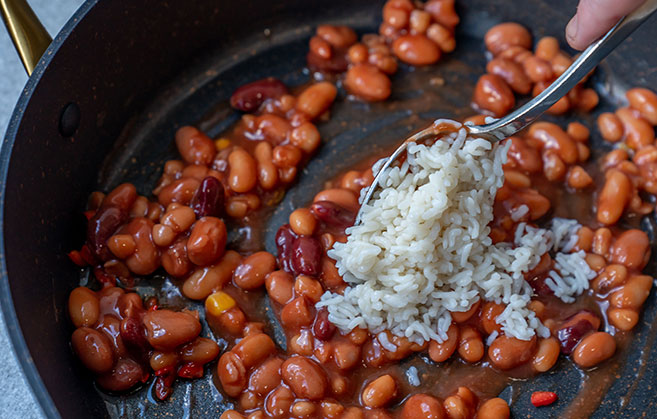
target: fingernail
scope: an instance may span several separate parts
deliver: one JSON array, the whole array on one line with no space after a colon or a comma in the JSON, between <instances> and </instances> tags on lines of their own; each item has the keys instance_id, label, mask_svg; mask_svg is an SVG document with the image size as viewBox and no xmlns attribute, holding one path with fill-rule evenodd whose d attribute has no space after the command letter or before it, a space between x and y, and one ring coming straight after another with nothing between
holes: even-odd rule
<instances>
[{"instance_id":1,"label":"fingernail","mask_svg":"<svg viewBox=\"0 0 657 419\"><path fill-rule=\"evenodd\" d=\"M566 35L569 41L574 41L577 35L578 31L578 15L576 14L569 22L566 28Z\"/></svg>"}]
</instances>

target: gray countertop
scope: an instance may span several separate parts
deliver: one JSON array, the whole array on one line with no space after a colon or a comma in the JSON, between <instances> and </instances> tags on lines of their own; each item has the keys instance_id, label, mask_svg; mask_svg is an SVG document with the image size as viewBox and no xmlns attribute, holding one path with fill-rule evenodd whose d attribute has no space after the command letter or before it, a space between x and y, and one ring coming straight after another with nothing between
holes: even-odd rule
<instances>
[{"instance_id":1,"label":"gray countertop","mask_svg":"<svg viewBox=\"0 0 657 419\"><path fill-rule=\"evenodd\" d=\"M26 419L39 418L43 416L23 376L23 372L17 363L12 346L8 339L6 326L3 318L0 313L0 418L17 418ZM26 74L7 33L4 29L0 29L0 132L4 137L8 122L19 95L27 80ZM50 33L54 36L83 2L83 0L28 0L32 7Z\"/></svg>"}]
</instances>

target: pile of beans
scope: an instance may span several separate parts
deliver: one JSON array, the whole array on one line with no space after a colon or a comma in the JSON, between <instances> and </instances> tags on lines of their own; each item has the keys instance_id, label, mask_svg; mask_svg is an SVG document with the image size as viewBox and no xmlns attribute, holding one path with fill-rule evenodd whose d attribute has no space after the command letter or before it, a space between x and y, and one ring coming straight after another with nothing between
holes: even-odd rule
<instances>
[{"instance_id":1,"label":"pile of beans","mask_svg":"<svg viewBox=\"0 0 657 419\"><path fill-rule=\"evenodd\" d=\"M409 0L388 0L383 8L383 22L379 29L379 34L364 34L359 42L354 30L345 26L322 25L317 28L316 33L310 40L307 61L310 69L326 73L346 73L344 77L344 85L348 92L366 101L379 101L387 99L391 93L391 82L389 77L398 70L398 60L414 66L423 66L437 63L443 54L451 52L457 47L453 31L460 20L454 8L454 0L430 0L423 4Z\"/></svg>"},{"instance_id":2,"label":"pile of beans","mask_svg":"<svg viewBox=\"0 0 657 419\"><path fill-rule=\"evenodd\" d=\"M520 135L511 138L504 184L496 196L490 235L494 242L510 242L520 222L536 225L548 222L557 207L568 202L595 202L595 207L579 205L592 213L582 221L574 251L586 251L586 261L596 273L588 292L571 305L561 302L544 283L555 262L549 253L524 277L536 292L530 306L552 335L523 341L504 335L496 319L506 306L481 300L467 312L454 312L445 342L429 341L421 346L387 332L374 335L360 328L342 334L328 319L328 311L314 308L325 291L342 292L347 287L327 253L335 242L346 240L345 229L354 223L360 191L374 180L368 163L330 180L307 207L294 210L275 236L277 256L264 251L260 242L245 250L227 242L227 225L257 229L262 208L274 206L321 143L316 121L325 120L338 91L330 81L315 82L293 95L279 80L268 78L239 87L229 100L234 109L244 113L238 123L216 140L193 127L181 127L174 137L181 159L167 161L153 193L155 200L139 195L132 184L121 184L106 195L95 191L88 200L86 244L69 255L76 264L90 267L101 289L75 288L69 296L69 314L74 326L72 348L100 386L110 392L126 391L155 377L152 391L161 401L171 395L174 379L203 377L204 366L219 357L213 368L220 390L235 401L235 409L224 413L221 418L509 418L508 402L481 391L473 382L457 383L439 390L409 386L408 371L399 362L418 353L429 367L446 362L457 370L460 364L473 364L512 377L529 377L552 370L562 353L583 369L597 366L614 355L626 334L638 324L641 308L652 289L653 279L641 273L650 258L650 240L642 230L622 227L655 210L647 194L657 195L657 151L653 129L657 122L657 95L642 88L628 90L629 107L599 116L598 128L602 137L616 146L596 165L590 162L589 128L576 121L565 126L539 121ZM455 48L453 32L459 21L452 0L431 0L420 6L407 0L388 0L379 32L358 37L350 27L321 25L310 42L309 67L327 73L345 73L344 85L348 91L366 100L383 100L390 95L390 76L397 71L398 60L414 65L430 64ZM538 94L571 63L554 38L542 38L532 52L531 34L517 23L503 23L486 34L486 46L493 56L475 91L477 108L500 117L514 107L515 94ZM138 277L150 275L161 268L174 279L187 299L203 301L211 338L201 336L202 329L198 312L159 307L156 298L143 299L129 290ZM572 109L588 112L597 104L596 92L580 85L550 110L557 115ZM266 293L285 332L287 351L281 350L267 333L266 320L254 296ZM467 120L482 124L485 115L477 115ZM221 355L217 340L228 347Z\"/></svg>"},{"instance_id":3,"label":"pile of beans","mask_svg":"<svg viewBox=\"0 0 657 419\"><path fill-rule=\"evenodd\" d=\"M492 113L495 117L500 117L510 112L515 106L515 94L536 96L544 90L569 67L573 59L560 49L558 40L553 37L544 37L538 41L532 54L532 37L528 30L521 25L513 22L507 22L492 27L486 34L484 39L486 48L493 55L486 67L487 74L481 76L476 85L473 100L478 109ZM560 115L572 109L588 112L598 104L599 99L597 94L593 89L583 87L584 80L550 108L547 112L556 115Z\"/></svg>"},{"instance_id":4,"label":"pile of beans","mask_svg":"<svg viewBox=\"0 0 657 419\"><path fill-rule=\"evenodd\" d=\"M68 302L68 313L76 329L71 336L72 347L84 366L96 376L96 381L101 388L111 392L122 392L148 380L152 374L156 377L153 389L154 395L162 401L171 395L173 383L177 377L189 379L202 377L204 373L204 365L214 360L219 353L219 347L215 341L199 336L201 329L198 313L194 311L174 311L158 308L156 300L149 298L145 306L140 296L133 292L126 292L121 288L109 286L95 292L85 287L78 287L71 292Z\"/></svg>"}]
</instances>

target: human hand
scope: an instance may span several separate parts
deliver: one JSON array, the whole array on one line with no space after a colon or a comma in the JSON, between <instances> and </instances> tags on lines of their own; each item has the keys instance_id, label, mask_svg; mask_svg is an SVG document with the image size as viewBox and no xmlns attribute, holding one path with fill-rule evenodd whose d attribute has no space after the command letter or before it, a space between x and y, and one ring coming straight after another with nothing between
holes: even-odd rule
<instances>
[{"instance_id":1,"label":"human hand","mask_svg":"<svg viewBox=\"0 0 657 419\"><path fill-rule=\"evenodd\" d=\"M566 28L566 38L570 46L577 50L583 50L593 42L603 35L617 23L620 18L626 15L639 7L646 0L580 0L577 9L575 16L571 19Z\"/></svg>"}]
</instances>

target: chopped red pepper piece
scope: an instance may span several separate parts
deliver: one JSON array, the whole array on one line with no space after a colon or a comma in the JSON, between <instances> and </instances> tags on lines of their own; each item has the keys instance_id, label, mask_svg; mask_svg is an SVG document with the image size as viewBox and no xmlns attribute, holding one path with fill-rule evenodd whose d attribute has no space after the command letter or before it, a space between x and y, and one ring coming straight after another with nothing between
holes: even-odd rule
<instances>
[{"instance_id":1,"label":"chopped red pepper piece","mask_svg":"<svg viewBox=\"0 0 657 419\"><path fill-rule=\"evenodd\" d=\"M116 277L108 274L102 268L98 267L97 266L94 270L94 274L96 278L103 286L104 287L112 286L116 286Z\"/></svg>"},{"instance_id":2,"label":"chopped red pepper piece","mask_svg":"<svg viewBox=\"0 0 657 419\"><path fill-rule=\"evenodd\" d=\"M154 375L158 377L163 375L167 375L173 372L173 366L168 366L157 370L157 371L154 372Z\"/></svg>"},{"instance_id":3,"label":"chopped red pepper piece","mask_svg":"<svg viewBox=\"0 0 657 419\"><path fill-rule=\"evenodd\" d=\"M93 265L97 262L95 257L91 252L88 246L86 244L81 247L80 252L81 255L88 265Z\"/></svg>"},{"instance_id":4,"label":"chopped red pepper piece","mask_svg":"<svg viewBox=\"0 0 657 419\"><path fill-rule=\"evenodd\" d=\"M155 396L160 400L164 400L168 398L173 392L172 386L175 379L175 375L171 374L169 375L165 375L157 377L155 381Z\"/></svg>"},{"instance_id":5,"label":"chopped red pepper piece","mask_svg":"<svg viewBox=\"0 0 657 419\"><path fill-rule=\"evenodd\" d=\"M76 250L73 250L67 254L71 261L77 265L81 267L83 267L87 266L87 264L84 260L80 252Z\"/></svg>"},{"instance_id":6,"label":"chopped red pepper piece","mask_svg":"<svg viewBox=\"0 0 657 419\"><path fill-rule=\"evenodd\" d=\"M541 391L537 391L539 392L534 392L531 396L531 403L536 407L538 407L550 405L555 402L558 398L557 394L553 392Z\"/></svg>"},{"instance_id":7,"label":"chopped red pepper piece","mask_svg":"<svg viewBox=\"0 0 657 419\"><path fill-rule=\"evenodd\" d=\"M180 367L177 374L179 377L191 379L192 378L201 378L203 375L203 366L192 362L184 364Z\"/></svg>"},{"instance_id":8,"label":"chopped red pepper piece","mask_svg":"<svg viewBox=\"0 0 657 419\"><path fill-rule=\"evenodd\" d=\"M85 217L89 220L96 214L96 210L88 210L83 213Z\"/></svg>"}]
</instances>

